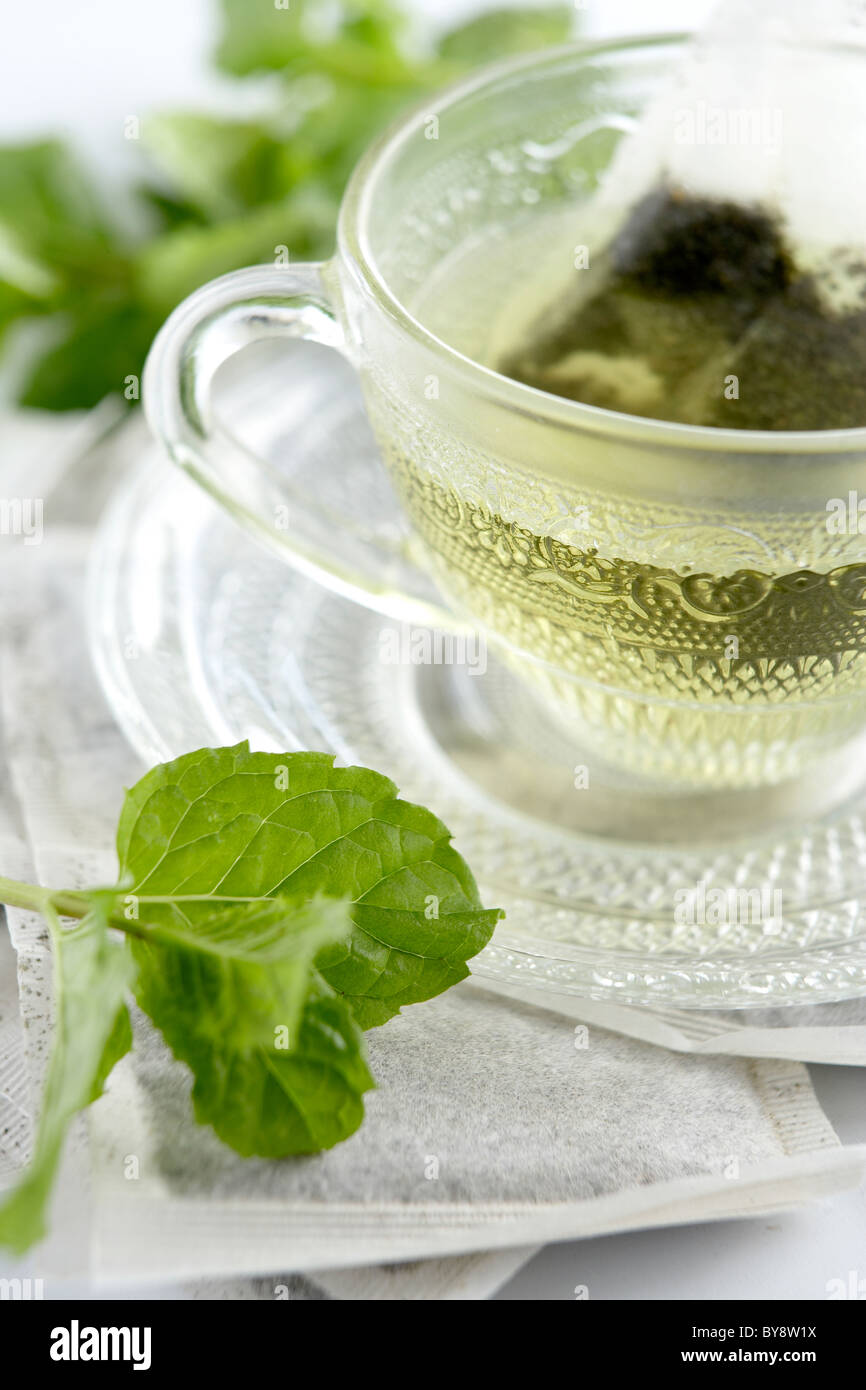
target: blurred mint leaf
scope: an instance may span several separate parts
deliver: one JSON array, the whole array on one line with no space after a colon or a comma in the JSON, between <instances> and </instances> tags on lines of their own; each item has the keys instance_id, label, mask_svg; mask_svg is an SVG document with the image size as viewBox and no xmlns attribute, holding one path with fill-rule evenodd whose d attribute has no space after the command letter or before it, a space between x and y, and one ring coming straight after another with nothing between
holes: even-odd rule
<instances>
[{"instance_id":1,"label":"blurred mint leaf","mask_svg":"<svg viewBox=\"0 0 866 1390\"><path fill-rule=\"evenodd\" d=\"M62 280L50 264L27 250L25 238L13 228L0 222L0 323L28 310L32 313L43 307L44 302L52 299L62 287Z\"/></svg>"},{"instance_id":2,"label":"blurred mint leaf","mask_svg":"<svg viewBox=\"0 0 866 1390\"><path fill-rule=\"evenodd\" d=\"M339 76L379 83L412 81L411 66L402 55L400 42L406 26L406 10L385 0L336 0L326 7L320 0L289 0L285 7L277 8L273 0L221 0L223 30L216 56L217 66L238 77L258 71L312 67Z\"/></svg>"},{"instance_id":3,"label":"blurred mint leaf","mask_svg":"<svg viewBox=\"0 0 866 1390\"><path fill-rule=\"evenodd\" d=\"M99 261L115 256L115 240L87 178L62 142L53 140L0 148L0 283L11 284L35 298L50 298L62 281L83 272L93 273ZM14 257L29 268L29 272L16 273Z\"/></svg>"},{"instance_id":4,"label":"blurred mint leaf","mask_svg":"<svg viewBox=\"0 0 866 1390\"><path fill-rule=\"evenodd\" d=\"M165 232L175 230L182 226L206 224L206 219L202 212L176 191L171 192L163 188L154 188L144 184L139 184L136 191L140 202L156 220L154 231L154 239Z\"/></svg>"},{"instance_id":5,"label":"blurred mint leaf","mask_svg":"<svg viewBox=\"0 0 866 1390\"><path fill-rule=\"evenodd\" d=\"M439 42L438 52L443 59L470 65L479 64L543 47L567 42L575 30L575 9L570 6L553 6L544 8L496 9L483 13L445 34Z\"/></svg>"},{"instance_id":6,"label":"blurred mint leaf","mask_svg":"<svg viewBox=\"0 0 866 1390\"><path fill-rule=\"evenodd\" d=\"M146 352L161 322L182 298L207 280L247 264L273 262L276 247L286 246L292 259L318 259L332 252L338 206L351 170L370 143L408 104L479 63L568 38L576 18L570 6L488 11L448 33L431 54L413 46L406 0L290 0L281 8L271 0L218 0L223 25L216 61L235 77L276 71L273 103L264 116L236 119L176 111L144 118L140 136L152 170L141 192L142 236L134 247L115 231L92 184L62 141L50 140L0 148L0 342L15 320L35 315L57 317L55 342L25 381L21 403L55 410L92 406L110 392L122 392L128 376L140 377Z\"/></svg>"},{"instance_id":7,"label":"blurred mint leaf","mask_svg":"<svg viewBox=\"0 0 866 1390\"><path fill-rule=\"evenodd\" d=\"M132 1046L128 1014L123 999L134 970L126 944L110 940L105 919L96 909L74 928L63 928L54 914L49 914L54 954L54 990L55 1036L46 1074L33 1156L27 1170L17 1185L0 1202L0 1245L21 1253L45 1234L46 1209L68 1129L76 1113L99 1097L111 1068Z\"/></svg>"},{"instance_id":8,"label":"blurred mint leaf","mask_svg":"<svg viewBox=\"0 0 866 1390\"><path fill-rule=\"evenodd\" d=\"M160 313L147 309L132 299L119 302L94 296L75 305L60 321L64 326L59 342L44 352L27 377L19 395L20 404L35 408L59 411L93 407L108 395L124 393L128 377L140 378L144 358L163 318ZM137 393L128 398L137 400Z\"/></svg>"},{"instance_id":9,"label":"blurred mint leaf","mask_svg":"<svg viewBox=\"0 0 866 1390\"><path fill-rule=\"evenodd\" d=\"M332 251L337 201L310 182L297 198L252 210L242 217L215 225L179 227L143 247L135 261L136 293L140 302L148 306L160 321L187 295L202 284L226 272L252 264L275 263L278 247L288 247L292 259L318 259Z\"/></svg>"},{"instance_id":10,"label":"blurred mint leaf","mask_svg":"<svg viewBox=\"0 0 866 1390\"><path fill-rule=\"evenodd\" d=\"M65 145L58 140L0 147L0 332L18 317L49 314L97 298L106 290L116 295L123 287L128 275L127 255L105 219L93 188Z\"/></svg>"},{"instance_id":11,"label":"blurred mint leaf","mask_svg":"<svg viewBox=\"0 0 866 1390\"><path fill-rule=\"evenodd\" d=\"M298 169L291 142L274 136L259 122L230 120L188 113L164 113L148 118L142 125L143 143L168 179L173 190L210 220L217 221L239 216L249 209L284 197L307 170Z\"/></svg>"},{"instance_id":12,"label":"blurred mint leaf","mask_svg":"<svg viewBox=\"0 0 866 1390\"><path fill-rule=\"evenodd\" d=\"M222 1140L244 1156L281 1157L328 1148L348 1137L363 1122L363 1093L374 1085L364 1058L362 1036L347 1007L314 971L313 960L323 948L345 940L351 928L348 903L316 897L304 903L279 896L227 905L205 899L164 904L164 925L146 927L131 949L140 970L135 992L139 1004L161 1031L175 1055L193 1070L192 1098L197 1121L211 1125ZM141 901L142 916L152 923L155 905Z\"/></svg>"},{"instance_id":13,"label":"blurred mint leaf","mask_svg":"<svg viewBox=\"0 0 866 1390\"><path fill-rule=\"evenodd\" d=\"M328 1149L352 1135L364 1120L363 1094L375 1086L364 1056L363 1036L347 1004L330 989L316 972L310 974L303 1012L291 1052L277 1049L273 1026L269 1043L240 1048L232 1032L208 1040L186 1030L193 1011L161 990L156 974L150 975L151 990L142 990L140 1001L165 1036L175 1055L188 1064L194 1073L193 1102L197 1121L210 1124L220 1138L241 1155L280 1158Z\"/></svg>"},{"instance_id":14,"label":"blurred mint leaf","mask_svg":"<svg viewBox=\"0 0 866 1390\"><path fill-rule=\"evenodd\" d=\"M332 755L309 753L276 754L252 753L246 743L231 748L200 750L151 770L127 795L117 832L122 881L135 894L149 899L148 920L192 924L195 917L175 903L162 909L151 901L161 894L221 895L232 899L278 895L305 898L317 893L350 899L353 928L346 942L326 948L316 960L322 976L350 1005L361 1028L383 1023L406 1005L433 997L469 974L466 961L487 943L501 912L483 909L471 871L450 844L450 832L428 810L399 800L393 782L377 773L360 767L334 768Z\"/></svg>"},{"instance_id":15,"label":"blurred mint leaf","mask_svg":"<svg viewBox=\"0 0 866 1390\"><path fill-rule=\"evenodd\" d=\"M244 76L261 69L281 69L295 60L308 46L305 31L307 8L305 0L290 0L286 8L277 8L273 0L219 0L223 27L215 58L218 67L235 76Z\"/></svg>"},{"instance_id":16,"label":"blurred mint leaf","mask_svg":"<svg viewBox=\"0 0 866 1390\"><path fill-rule=\"evenodd\" d=\"M341 196L346 184L358 161L376 137L427 89L426 84L409 91L403 88L383 87L369 87L362 82L344 81L336 86L330 101L310 115L296 138L296 142L308 150L311 161L324 171L337 195Z\"/></svg>"},{"instance_id":17,"label":"blurred mint leaf","mask_svg":"<svg viewBox=\"0 0 866 1390\"><path fill-rule=\"evenodd\" d=\"M126 375L140 373L143 358L160 320L133 301L130 253L111 227L92 186L66 146L57 140L28 145L0 148L0 328L17 318L36 314L57 316L57 337L25 379L18 398L23 405L59 410L93 406L108 393L123 392Z\"/></svg>"},{"instance_id":18,"label":"blurred mint leaf","mask_svg":"<svg viewBox=\"0 0 866 1390\"><path fill-rule=\"evenodd\" d=\"M190 986L208 998L207 1013L192 1018L189 1025L196 1034L216 1039L231 1030L234 1044L244 1047L272 1041L271 1017L278 1016L286 1030L288 1047L294 1046L302 1017L312 963L324 947L347 939L351 929L348 901L316 895L305 901L281 895L232 900L220 895L192 896L180 893L161 895L158 905L149 901L147 895L124 895L130 901L136 901L143 927L131 946L141 969L137 988L162 994L172 971L183 977L186 985L177 992L184 997L169 1007L186 1010L185 996Z\"/></svg>"}]
</instances>

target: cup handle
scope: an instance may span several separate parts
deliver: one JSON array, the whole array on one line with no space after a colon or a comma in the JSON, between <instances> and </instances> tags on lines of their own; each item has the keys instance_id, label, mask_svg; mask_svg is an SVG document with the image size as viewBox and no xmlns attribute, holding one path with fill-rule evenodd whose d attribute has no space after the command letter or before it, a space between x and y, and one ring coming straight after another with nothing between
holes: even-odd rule
<instances>
[{"instance_id":1,"label":"cup handle","mask_svg":"<svg viewBox=\"0 0 866 1390\"><path fill-rule=\"evenodd\" d=\"M472 629L445 606L412 554L412 539L376 540L374 549L347 517L336 518L316 504L312 488L304 494L291 491L275 469L227 432L214 417L211 388L217 370L240 349L267 338L303 339L329 347L352 359L321 264L252 267L227 274L198 289L174 310L154 340L144 371L143 396L148 424L174 460L249 530L297 568L337 592L391 617L457 632Z\"/></svg>"}]
</instances>

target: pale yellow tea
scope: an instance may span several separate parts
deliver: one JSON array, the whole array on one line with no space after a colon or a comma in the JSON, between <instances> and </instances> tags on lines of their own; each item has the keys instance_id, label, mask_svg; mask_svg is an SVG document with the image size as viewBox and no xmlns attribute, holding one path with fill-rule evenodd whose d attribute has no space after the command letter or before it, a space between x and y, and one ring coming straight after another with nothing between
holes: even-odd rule
<instances>
[{"instance_id":1,"label":"pale yellow tea","mask_svg":"<svg viewBox=\"0 0 866 1390\"><path fill-rule=\"evenodd\" d=\"M605 504L620 512L615 524L606 518L602 545L595 533L598 498L581 490L581 458L574 457L574 486L556 491L560 514L552 521L544 456L524 459L525 487L496 501L495 465L470 454L434 458L443 440L410 440L407 425L383 417L381 400L370 404L395 481L447 596L514 644L507 658L551 697L577 738L601 755L649 775L701 785L738 785L783 779L866 722L866 563L824 563L791 570L730 565L730 544L751 546L748 524L730 531L694 523L692 544L680 510L653 517L656 552L630 553L628 536L643 524L639 503L622 496ZM573 210L559 209L464 249L444 265L412 306L417 318L444 340L474 359L545 389L561 389L556 363L572 372L568 394L579 376L594 404L665 416L671 386L681 380L681 413L708 423L708 414L723 412L720 374L734 343L740 367L762 333L761 369L775 380L779 373L765 302L789 292L785 256L769 226L744 226L739 265L751 245L753 282L723 313L706 288L685 307L661 287L644 297L614 281L607 256L569 303L553 301L575 239ZM602 321L615 314L628 324L630 362L619 369ZM861 407L861 376L846 369L835 378L849 424ZM753 523L758 538L785 524L756 500ZM695 405L710 400L709 377L719 386L713 412ZM800 424L800 382L795 380L790 407ZM610 538L617 525L623 538L619 549Z\"/></svg>"}]
</instances>

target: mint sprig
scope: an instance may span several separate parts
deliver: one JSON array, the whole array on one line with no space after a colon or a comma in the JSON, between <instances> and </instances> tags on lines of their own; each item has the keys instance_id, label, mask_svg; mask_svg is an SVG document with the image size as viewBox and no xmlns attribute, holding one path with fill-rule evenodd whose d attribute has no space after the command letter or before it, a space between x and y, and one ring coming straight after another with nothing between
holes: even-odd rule
<instances>
[{"instance_id":1,"label":"mint sprig","mask_svg":"<svg viewBox=\"0 0 866 1390\"><path fill-rule=\"evenodd\" d=\"M20 404L55 410L94 406L108 394L134 402L146 352L160 325L180 300L210 278L245 265L274 262L278 247L287 247L294 261L330 256L340 199L353 166L376 135L405 108L484 61L566 39L579 18L573 5L488 10L431 42L412 32L410 8L403 0L296 0L278 9L271 0L216 0L220 33L213 62L239 87L268 73L272 100L254 119L185 111L137 114L135 129L117 128L116 140L132 139L139 152L139 223L131 236L115 220L73 152L59 139L0 147L0 353L15 361ZM43 319L35 362L12 331L20 321Z\"/></svg>"},{"instance_id":2,"label":"mint sprig","mask_svg":"<svg viewBox=\"0 0 866 1390\"><path fill-rule=\"evenodd\" d=\"M430 998L469 974L466 962L487 943L501 912L483 908L470 870L451 845L447 828L426 809L401 801L391 780L364 767L335 768L330 754L256 754L245 743L229 748L199 750L151 770L127 793L118 826L119 882L115 887L59 892L0 878L0 901L44 912L54 941L56 1029L33 1160L17 1188L0 1203L0 1243L20 1252L44 1234L45 1211L66 1132L73 1116L101 1094L106 1078L132 1042L124 995L129 988L175 1054L192 1069L194 1115L241 1155L280 1157L326 1149L351 1135L363 1121L363 1094L374 1085L365 1057L362 1029L384 1022L406 1005ZM63 927L63 917L82 918L76 927Z\"/></svg>"}]
</instances>

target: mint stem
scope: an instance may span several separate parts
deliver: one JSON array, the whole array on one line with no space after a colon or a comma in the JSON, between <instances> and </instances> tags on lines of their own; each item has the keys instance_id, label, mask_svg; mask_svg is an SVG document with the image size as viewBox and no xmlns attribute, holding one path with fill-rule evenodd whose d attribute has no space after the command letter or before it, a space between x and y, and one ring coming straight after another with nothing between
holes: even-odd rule
<instances>
[{"instance_id":1,"label":"mint stem","mask_svg":"<svg viewBox=\"0 0 866 1390\"><path fill-rule=\"evenodd\" d=\"M43 913L52 906L59 915L83 918L93 905L85 894L69 891L57 891L0 876L0 901L10 906Z\"/></svg>"},{"instance_id":2,"label":"mint stem","mask_svg":"<svg viewBox=\"0 0 866 1390\"><path fill-rule=\"evenodd\" d=\"M0 876L0 904L37 912L45 916L50 914L81 919L94 909L93 895L70 890L55 890ZM246 902L260 901L257 897L210 894L206 895L145 895L129 894L121 887L105 890L125 901L133 897L140 906L170 903L224 903L233 906ZM107 912L106 919L108 926L141 940L161 940L164 934L161 926L137 921L117 912Z\"/></svg>"},{"instance_id":3,"label":"mint stem","mask_svg":"<svg viewBox=\"0 0 866 1390\"><path fill-rule=\"evenodd\" d=\"M45 916L53 913L61 917L84 918L94 908L92 895L69 890L53 890L0 876L0 902L10 906L37 912ZM106 917L108 926L142 940L158 938L160 932L116 913L108 913ZM125 896L122 889L117 889L118 896ZM168 901L169 899L152 899L152 901Z\"/></svg>"}]
</instances>

